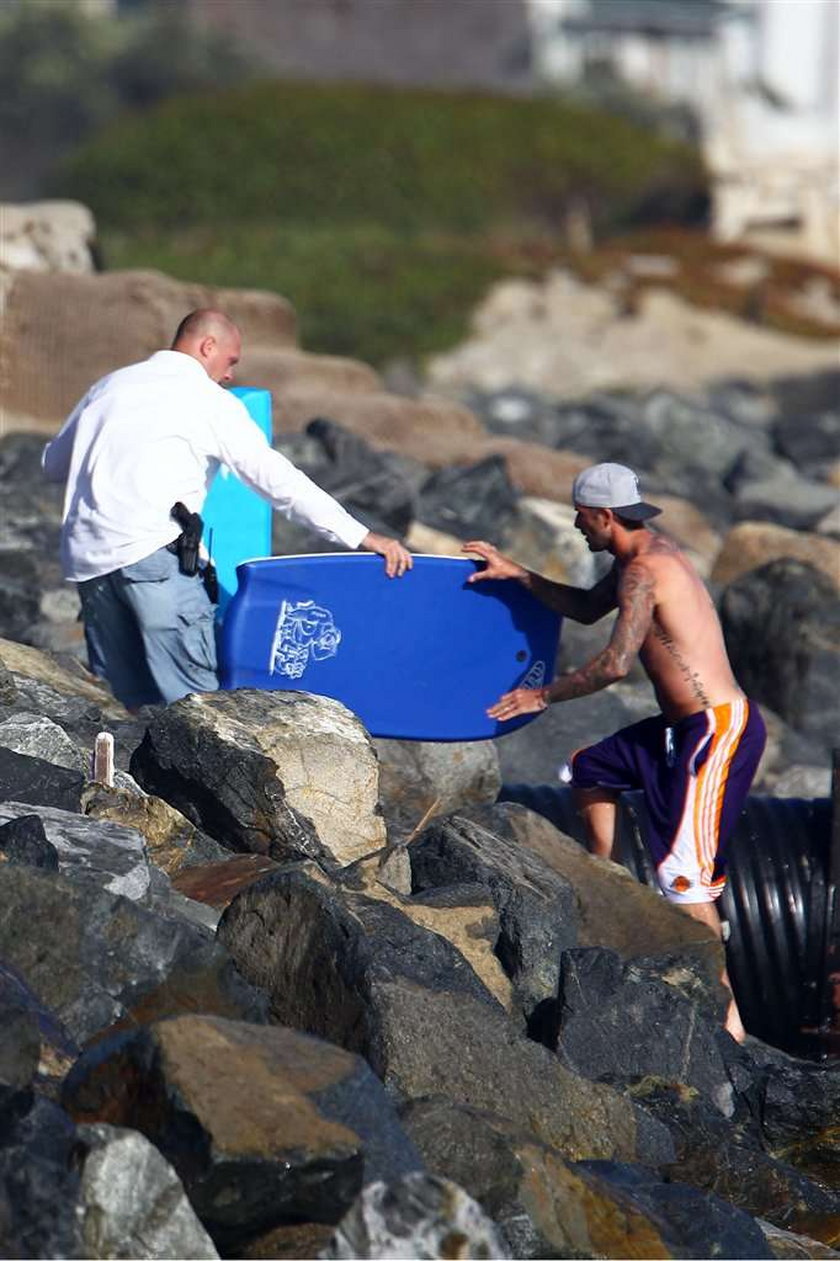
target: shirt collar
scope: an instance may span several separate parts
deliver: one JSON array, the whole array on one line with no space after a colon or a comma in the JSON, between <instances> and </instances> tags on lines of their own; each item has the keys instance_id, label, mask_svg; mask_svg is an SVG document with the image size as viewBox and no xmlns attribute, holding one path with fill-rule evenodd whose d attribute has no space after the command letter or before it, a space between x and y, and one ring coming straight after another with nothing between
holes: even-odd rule
<instances>
[{"instance_id":1,"label":"shirt collar","mask_svg":"<svg viewBox=\"0 0 840 1261\"><path fill-rule=\"evenodd\" d=\"M211 380L202 365L192 356L182 351L164 349L153 353L150 357L149 362L166 363L167 367L178 371L189 372L198 372L205 380Z\"/></svg>"}]
</instances>

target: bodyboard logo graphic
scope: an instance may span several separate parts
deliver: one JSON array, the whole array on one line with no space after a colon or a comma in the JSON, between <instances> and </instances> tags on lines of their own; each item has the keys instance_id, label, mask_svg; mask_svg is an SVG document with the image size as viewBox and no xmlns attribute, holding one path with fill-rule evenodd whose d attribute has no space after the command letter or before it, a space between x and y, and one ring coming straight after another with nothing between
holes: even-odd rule
<instances>
[{"instance_id":1,"label":"bodyboard logo graphic","mask_svg":"<svg viewBox=\"0 0 840 1261\"><path fill-rule=\"evenodd\" d=\"M273 637L269 665L269 674L279 674L292 679L299 679L304 673L311 660L320 661L336 655L342 636L330 610L318 605L312 600L293 602L284 600L281 604Z\"/></svg>"},{"instance_id":2,"label":"bodyboard logo graphic","mask_svg":"<svg viewBox=\"0 0 840 1261\"><path fill-rule=\"evenodd\" d=\"M537 688L543 686L546 674L546 666L545 662L538 660L532 664L522 681L518 686L525 688Z\"/></svg>"}]
</instances>

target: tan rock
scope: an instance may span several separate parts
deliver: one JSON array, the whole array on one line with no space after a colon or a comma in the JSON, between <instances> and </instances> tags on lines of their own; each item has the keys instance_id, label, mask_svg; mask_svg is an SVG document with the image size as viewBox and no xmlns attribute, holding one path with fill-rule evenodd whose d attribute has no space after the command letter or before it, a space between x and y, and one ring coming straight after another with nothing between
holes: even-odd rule
<instances>
[{"instance_id":1,"label":"tan rock","mask_svg":"<svg viewBox=\"0 0 840 1261\"><path fill-rule=\"evenodd\" d=\"M787 557L812 565L826 575L840 587L840 541L812 533L795 531L772 523L747 521L737 525L726 535L711 572L711 580L724 586L746 572L780 558Z\"/></svg>"},{"instance_id":2,"label":"tan rock","mask_svg":"<svg viewBox=\"0 0 840 1261\"><path fill-rule=\"evenodd\" d=\"M438 907L412 901L382 883L382 865L380 856L374 854L354 865L352 875L357 878L360 891L397 908L419 926L446 938L465 958L481 981L506 1010L511 1011L512 987L493 949L498 937L498 918L492 904Z\"/></svg>"},{"instance_id":3,"label":"tan rock","mask_svg":"<svg viewBox=\"0 0 840 1261\"><path fill-rule=\"evenodd\" d=\"M462 540L415 520L411 524L406 536L406 545L411 553L455 557L461 557Z\"/></svg>"},{"instance_id":4,"label":"tan rock","mask_svg":"<svg viewBox=\"0 0 840 1261\"><path fill-rule=\"evenodd\" d=\"M574 526L576 513L572 506L547 499L527 496L519 501L517 521L504 549L519 563L552 580L589 588L596 580L595 559L582 535Z\"/></svg>"},{"instance_id":5,"label":"tan rock","mask_svg":"<svg viewBox=\"0 0 840 1261\"><path fill-rule=\"evenodd\" d=\"M49 654L33 647L5 639L0 639L0 660L13 675L19 675L42 682L64 695L83 697L98 707L105 717L120 721L127 721L131 715L113 696L109 689L86 672L80 664L67 665L59 662Z\"/></svg>"},{"instance_id":6,"label":"tan rock","mask_svg":"<svg viewBox=\"0 0 840 1261\"><path fill-rule=\"evenodd\" d=\"M340 393L369 393L381 389L381 380L375 370L363 363L344 357L310 354L297 350L284 348L282 344L252 343L244 339L242 357L237 369L237 378L250 386L268 390L279 398L288 390L305 389L323 389Z\"/></svg>"},{"instance_id":7,"label":"tan rock","mask_svg":"<svg viewBox=\"0 0 840 1261\"><path fill-rule=\"evenodd\" d=\"M112 821L134 829L141 834L146 842L148 857L158 867L171 877L180 871L189 860L199 836L196 828L169 804L154 796L144 796L115 787L110 788L98 783L92 783L83 792L82 805L84 813L90 817Z\"/></svg>"},{"instance_id":8,"label":"tan rock","mask_svg":"<svg viewBox=\"0 0 840 1261\"><path fill-rule=\"evenodd\" d=\"M94 217L87 207L78 202L54 200L20 204L0 204L0 271L29 270L51 272L90 273L93 269L91 249L96 233Z\"/></svg>"},{"instance_id":9,"label":"tan rock","mask_svg":"<svg viewBox=\"0 0 840 1261\"><path fill-rule=\"evenodd\" d=\"M522 494L551 500L570 505L573 481L580 471L592 463L592 459L571 452L551 449L538 443L503 437L487 439L480 451L473 456L471 462L493 454L501 454L505 456L508 474L512 483Z\"/></svg>"},{"instance_id":10,"label":"tan rock","mask_svg":"<svg viewBox=\"0 0 840 1261\"><path fill-rule=\"evenodd\" d=\"M223 308L240 326L246 344L282 347L295 344L296 324L293 308L281 297L267 293L221 289L180 282L153 271L127 271L95 275L51 274L32 272L14 273L8 288L4 317L0 326L0 379L3 383L2 404L8 411L59 424L96 379L169 345L179 321L193 308L209 306Z\"/></svg>"}]
</instances>

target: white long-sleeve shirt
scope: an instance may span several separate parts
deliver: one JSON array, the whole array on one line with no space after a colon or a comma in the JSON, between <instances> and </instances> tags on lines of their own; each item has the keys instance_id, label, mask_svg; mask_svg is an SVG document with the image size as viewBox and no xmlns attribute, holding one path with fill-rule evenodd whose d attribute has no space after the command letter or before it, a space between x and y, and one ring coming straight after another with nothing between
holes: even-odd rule
<instances>
[{"instance_id":1,"label":"white long-sleeve shirt","mask_svg":"<svg viewBox=\"0 0 840 1261\"><path fill-rule=\"evenodd\" d=\"M42 463L47 479L66 482L61 549L62 568L66 579L84 582L144 558L176 538L180 530L169 514L179 500L192 512L201 512L207 490L220 464L224 464L288 518L311 526L326 538L356 549L369 531L281 454L274 451L239 399L214 382L196 359L180 351L162 350L142 362L120 369L98 381L76 407L54 440L45 446Z\"/></svg>"}]
</instances>

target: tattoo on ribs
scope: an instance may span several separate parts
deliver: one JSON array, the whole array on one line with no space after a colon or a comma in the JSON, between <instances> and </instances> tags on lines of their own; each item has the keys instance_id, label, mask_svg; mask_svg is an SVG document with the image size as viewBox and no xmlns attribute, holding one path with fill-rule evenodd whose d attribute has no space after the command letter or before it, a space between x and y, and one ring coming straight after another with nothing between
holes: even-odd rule
<instances>
[{"instance_id":1,"label":"tattoo on ribs","mask_svg":"<svg viewBox=\"0 0 840 1261\"><path fill-rule=\"evenodd\" d=\"M693 671L684 659L668 633L659 626L654 626L654 632L656 636L671 656L686 680L690 684L695 696L705 708L711 708L711 703L703 685L697 673Z\"/></svg>"}]
</instances>

